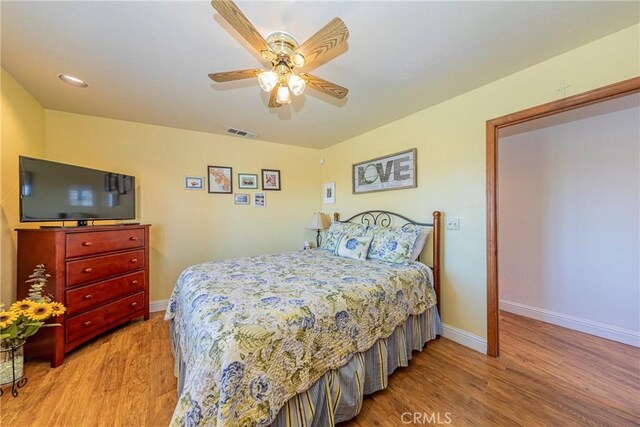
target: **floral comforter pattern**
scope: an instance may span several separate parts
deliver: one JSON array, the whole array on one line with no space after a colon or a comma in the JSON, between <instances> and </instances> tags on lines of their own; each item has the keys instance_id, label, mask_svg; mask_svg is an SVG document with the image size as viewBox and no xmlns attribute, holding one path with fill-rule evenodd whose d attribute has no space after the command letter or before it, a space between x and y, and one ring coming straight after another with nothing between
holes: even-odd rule
<instances>
[{"instance_id":1,"label":"floral comforter pattern","mask_svg":"<svg viewBox=\"0 0 640 427\"><path fill-rule=\"evenodd\" d=\"M186 366L184 386L173 416L172 425L250 426L270 424L286 401L314 384L327 370L341 367L357 352L365 351L379 339L387 336L411 314L418 315L436 303L428 268L420 263L401 265L371 260L364 261L338 257L324 250L303 251L205 263L189 267L181 273L170 300L164 319L173 319L183 362Z\"/></svg>"}]
</instances>

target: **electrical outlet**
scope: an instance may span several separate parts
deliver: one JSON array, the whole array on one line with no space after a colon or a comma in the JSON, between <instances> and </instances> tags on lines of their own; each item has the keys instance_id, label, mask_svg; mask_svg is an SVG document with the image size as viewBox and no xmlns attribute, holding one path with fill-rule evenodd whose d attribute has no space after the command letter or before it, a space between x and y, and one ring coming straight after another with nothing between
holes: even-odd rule
<instances>
[{"instance_id":1,"label":"electrical outlet","mask_svg":"<svg viewBox=\"0 0 640 427\"><path fill-rule=\"evenodd\" d=\"M446 218L446 229L451 230L459 230L460 228L460 218L456 217L450 217Z\"/></svg>"}]
</instances>

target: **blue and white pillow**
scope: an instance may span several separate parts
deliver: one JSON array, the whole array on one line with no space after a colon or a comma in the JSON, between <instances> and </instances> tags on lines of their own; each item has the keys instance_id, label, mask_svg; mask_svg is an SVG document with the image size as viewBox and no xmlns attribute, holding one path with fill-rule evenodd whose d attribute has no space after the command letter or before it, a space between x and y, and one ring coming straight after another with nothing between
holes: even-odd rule
<instances>
[{"instance_id":1,"label":"blue and white pillow","mask_svg":"<svg viewBox=\"0 0 640 427\"><path fill-rule=\"evenodd\" d=\"M374 226L368 229L366 235L373 238L368 254L369 258L393 263L404 264L411 261L413 250L421 229L417 227L410 227L406 229Z\"/></svg>"},{"instance_id":2,"label":"blue and white pillow","mask_svg":"<svg viewBox=\"0 0 640 427\"><path fill-rule=\"evenodd\" d=\"M365 260L367 257L370 246L374 236L355 236L344 233L339 238L333 254L340 256L354 259Z\"/></svg>"},{"instance_id":3,"label":"blue and white pillow","mask_svg":"<svg viewBox=\"0 0 640 427\"><path fill-rule=\"evenodd\" d=\"M321 245L321 249L327 249L325 250L335 251L338 240L343 233L345 233L356 237L360 237L364 236L367 230L367 226L355 223L351 223L333 222L325 235Z\"/></svg>"}]
</instances>

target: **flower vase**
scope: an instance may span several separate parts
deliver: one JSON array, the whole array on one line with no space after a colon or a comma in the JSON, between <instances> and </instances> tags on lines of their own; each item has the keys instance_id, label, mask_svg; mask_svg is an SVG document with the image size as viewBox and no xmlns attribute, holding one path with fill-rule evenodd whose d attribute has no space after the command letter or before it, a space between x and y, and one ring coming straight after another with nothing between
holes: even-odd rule
<instances>
[{"instance_id":1,"label":"flower vase","mask_svg":"<svg viewBox=\"0 0 640 427\"><path fill-rule=\"evenodd\" d=\"M22 379L24 375L24 344L14 347L0 349L0 386L11 384L12 385Z\"/></svg>"}]
</instances>

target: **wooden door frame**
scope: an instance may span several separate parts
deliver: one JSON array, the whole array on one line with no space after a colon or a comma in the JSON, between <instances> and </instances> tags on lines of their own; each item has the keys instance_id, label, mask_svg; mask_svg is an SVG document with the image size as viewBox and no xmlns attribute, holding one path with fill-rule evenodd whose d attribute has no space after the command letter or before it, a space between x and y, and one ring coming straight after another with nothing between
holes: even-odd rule
<instances>
[{"instance_id":1,"label":"wooden door frame","mask_svg":"<svg viewBox=\"0 0 640 427\"><path fill-rule=\"evenodd\" d=\"M499 129L524 122L620 97L629 94L640 92L640 76L629 79L576 95L526 109L493 119L486 122L486 182L487 208L487 236L486 240L487 272L487 355L495 357L499 356L499 306L498 273L497 192L498 142L498 133Z\"/></svg>"}]
</instances>

